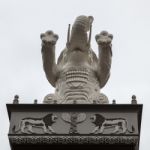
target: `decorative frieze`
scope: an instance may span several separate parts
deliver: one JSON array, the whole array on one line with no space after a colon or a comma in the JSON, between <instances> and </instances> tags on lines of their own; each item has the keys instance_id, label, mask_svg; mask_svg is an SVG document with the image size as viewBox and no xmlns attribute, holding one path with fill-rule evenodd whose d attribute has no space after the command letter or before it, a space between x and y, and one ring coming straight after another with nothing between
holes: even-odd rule
<instances>
[{"instance_id":1,"label":"decorative frieze","mask_svg":"<svg viewBox=\"0 0 150 150\"><path fill-rule=\"evenodd\" d=\"M138 141L138 136L70 136L66 135L60 136L43 136L35 135L33 136L9 136L9 139L12 144L136 144Z\"/></svg>"}]
</instances>

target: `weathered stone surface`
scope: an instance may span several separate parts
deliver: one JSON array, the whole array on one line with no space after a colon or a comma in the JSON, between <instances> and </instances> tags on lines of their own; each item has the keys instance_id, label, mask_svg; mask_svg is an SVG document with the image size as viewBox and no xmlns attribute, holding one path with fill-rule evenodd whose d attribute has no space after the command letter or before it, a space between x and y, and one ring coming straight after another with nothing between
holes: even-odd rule
<instances>
[{"instance_id":1,"label":"weathered stone surface","mask_svg":"<svg viewBox=\"0 0 150 150\"><path fill-rule=\"evenodd\" d=\"M9 116L10 114L11 118L9 134L21 135L26 134L30 135L37 134L43 134L41 135L50 134L48 135L59 134L71 135L78 134L82 135L86 134L91 135L89 134L102 135L135 135L139 134L139 129L140 127L138 123L140 119L137 115L141 115L140 113L142 105L121 105L117 104L113 105L109 104L102 105L92 104L94 105L82 104L77 104L73 105L69 104L46 104L48 105L40 104L12 104L8 105Z\"/></svg>"},{"instance_id":2,"label":"weathered stone surface","mask_svg":"<svg viewBox=\"0 0 150 150\"><path fill-rule=\"evenodd\" d=\"M119 144L136 145L138 142L138 136L104 136L89 136L85 135L81 136L82 135L74 136L59 136L55 135L51 136L39 136L41 135L35 136L28 135L26 136L11 136L10 134L9 138L11 143L14 144L18 145L25 144L33 144L31 145L38 144L45 144L43 145L50 144L64 144L62 145L69 144L77 144L81 145L88 144L96 144L94 145L103 144Z\"/></svg>"},{"instance_id":3,"label":"weathered stone surface","mask_svg":"<svg viewBox=\"0 0 150 150\"><path fill-rule=\"evenodd\" d=\"M55 58L55 45L58 39L58 35L54 34L51 30L41 35L42 45L42 53L44 70L46 74L48 80L52 86L56 88L55 93L50 95L44 99L44 103L56 103L65 104L63 103L70 104L77 103L84 104L90 104L94 103L101 104L108 103L108 99L105 95L103 100L99 90L104 87L110 75L111 60L112 54L111 47L111 43L113 36L105 31L101 32L100 34L96 35L96 41L98 45L99 51L99 55L98 59L90 45L91 33L91 28L93 20L92 16L86 17L88 16L80 16L76 18L76 19L72 27L71 36L69 31L68 34L68 40L65 48L60 55L56 65ZM88 33L90 30L89 36L88 38Z\"/></svg>"},{"instance_id":4,"label":"weathered stone surface","mask_svg":"<svg viewBox=\"0 0 150 150\"><path fill-rule=\"evenodd\" d=\"M44 149L48 149L51 147L60 145L63 147L65 144L69 149L71 144L82 146L85 150L86 145L91 145L91 149L97 145L99 148L108 150L116 148L121 149L130 150L134 148L139 145L141 121L142 105L138 104L134 105L135 104L107 104L99 105L95 104L91 105L87 104L74 104L76 105L68 104L30 104L7 104L8 113L10 122L9 134L8 135L11 147L14 150L23 150L29 147L29 149L37 149L37 146L40 150ZM38 147L41 146L41 148Z\"/></svg>"}]
</instances>

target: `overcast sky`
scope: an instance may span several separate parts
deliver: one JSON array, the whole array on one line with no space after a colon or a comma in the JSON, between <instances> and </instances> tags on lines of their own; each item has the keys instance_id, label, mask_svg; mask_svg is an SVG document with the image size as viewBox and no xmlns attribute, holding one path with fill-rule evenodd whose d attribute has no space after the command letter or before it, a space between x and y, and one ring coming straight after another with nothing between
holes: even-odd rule
<instances>
[{"instance_id":1,"label":"overcast sky","mask_svg":"<svg viewBox=\"0 0 150 150\"><path fill-rule=\"evenodd\" d=\"M0 0L0 66L1 70L0 79L0 102L1 100L0 109L0 150L10 150L7 134L9 127L9 123L5 103L12 103L14 94L18 94L20 97L20 103L33 103L33 99L37 99L40 104L46 94L54 92L54 90L46 79L42 66L40 33L44 32L51 29L60 36L56 48L57 58L64 47L65 47L68 23L72 23L77 15L92 15L94 18L92 38L92 43L91 43L93 50L97 53L98 49L94 37L98 33L103 30L106 30L114 35L113 43L113 58L112 63L111 76L106 86L102 90L109 98L110 102L114 99L116 99L117 103L125 103L129 104L131 101L131 97L134 93L137 97L138 103L144 104L141 137L140 150L148 150L150 139L150 121L149 117L150 111L150 55L150 0Z\"/></svg>"}]
</instances>

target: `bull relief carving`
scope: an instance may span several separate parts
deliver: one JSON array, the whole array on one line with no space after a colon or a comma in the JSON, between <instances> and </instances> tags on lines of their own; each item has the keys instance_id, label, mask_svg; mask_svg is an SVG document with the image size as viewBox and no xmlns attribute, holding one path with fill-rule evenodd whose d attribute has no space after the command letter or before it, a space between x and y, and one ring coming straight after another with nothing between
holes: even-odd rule
<instances>
[{"instance_id":1,"label":"bull relief carving","mask_svg":"<svg viewBox=\"0 0 150 150\"><path fill-rule=\"evenodd\" d=\"M112 34L110 34L106 31L102 31L101 33L96 35L96 41L98 45L98 49L99 53L98 58L92 49L90 44L91 38L92 23L94 19L92 16L80 16L76 18L76 19L73 25L70 34L70 26L69 24L68 33L66 47L61 53L56 64L55 57L55 46L59 36L52 31L48 31L42 34L41 33L42 47L42 51L43 65L46 76L51 85L55 88L55 93L45 97L44 102L49 104L53 103L57 101L58 104L72 104L75 100L77 104L92 104L93 102L99 104L103 104L108 103L108 98L102 99L100 89L104 87L108 80L110 75L111 62L112 52L111 47L111 42L113 38Z\"/></svg>"},{"instance_id":2,"label":"bull relief carving","mask_svg":"<svg viewBox=\"0 0 150 150\"><path fill-rule=\"evenodd\" d=\"M135 130L132 124L132 128L130 131L128 128L128 123L126 119L122 118L105 118L103 115L99 114L95 114L90 118L92 122L95 126L94 131L93 129L92 134L104 134L104 131L110 129L107 134L119 134L134 133L134 129Z\"/></svg>"},{"instance_id":3,"label":"bull relief carving","mask_svg":"<svg viewBox=\"0 0 150 150\"><path fill-rule=\"evenodd\" d=\"M52 114L47 114L47 115L41 118L36 118L28 117L21 119L21 120L18 124L18 126L14 125L12 131L13 129L13 133L20 133L31 134L36 133L37 135L37 132L32 129L35 128L41 128L43 133L46 134L48 134L55 133L55 132L52 127L52 125L56 122L57 118L57 116L51 113Z\"/></svg>"}]
</instances>

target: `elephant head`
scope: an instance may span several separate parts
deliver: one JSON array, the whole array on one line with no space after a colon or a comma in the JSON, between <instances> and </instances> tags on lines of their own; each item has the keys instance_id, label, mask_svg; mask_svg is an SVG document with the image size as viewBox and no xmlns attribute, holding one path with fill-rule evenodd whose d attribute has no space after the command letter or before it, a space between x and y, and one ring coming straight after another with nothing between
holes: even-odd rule
<instances>
[{"instance_id":1,"label":"elephant head","mask_svg":"<svg viewBox=\"0 0 150 150\"><path fill-rule=\"evenodd\" d=\"M89 39L88 36L87 32L90 31L91 26L94 19L92 16L87 16L89 17L82 15L80 16L78 16L75 21L72 27L71 34L69 41L68 48L70 50L80 50L82 51L87 50L89 49L90 37L90 32L89 35Z\"/></svg>"}]
</instances>

